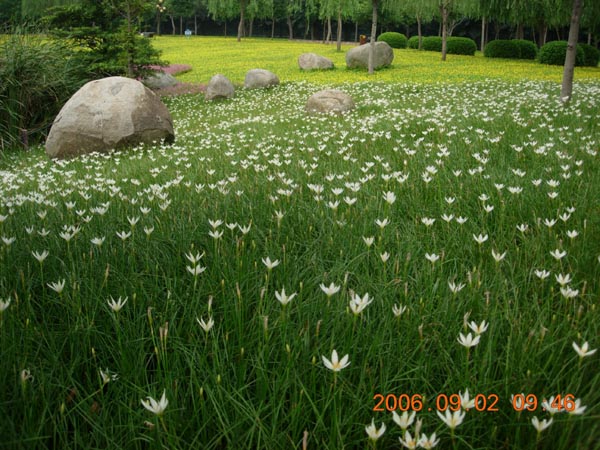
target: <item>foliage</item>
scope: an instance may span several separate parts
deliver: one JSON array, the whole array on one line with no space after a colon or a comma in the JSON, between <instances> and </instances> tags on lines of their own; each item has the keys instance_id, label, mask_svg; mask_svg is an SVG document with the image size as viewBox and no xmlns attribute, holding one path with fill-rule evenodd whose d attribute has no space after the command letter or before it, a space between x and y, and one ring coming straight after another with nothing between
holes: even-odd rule
<instances>
[{"instance_id":1,"label":"foliage","mask_svg":"<svg viewBox=\"0 0 600 450\"><path fill-rule=\"evenodd\" d=\"M585 43L577 44L577 47L582 49L584 54L584 60L582 65L589 67L597 67L600 61L600 50L593 46Z\"/></svg>"},{"instance_id":2,"label":"foliage","mask_svg":"<svg viewBox=\"0 0 600 450\"><path fill-rule=\"evenodd\" d=\"M392 48L403 49L407 47L407 39L405 35L401 33L395 32L385 32L380 35L376 40L381 41L388 43Z\"/></svg>"},{"instance_id":3,"label":"foliage","mask_svg":"<svg viewBox=\"0 0 600 450\"><path fill-rule=\"evenodd\" d=\"M519 59L535 60L537 56L538 49L535 43L531 41L518 39L514 39L513 41L517 46L519 50Z\"/></svg>"},{"instance_id":4,"label":"foliage","mask_svg":"<svg viewBox=\"0 0 600 450\"><path fill-rule=\"evenodd\" d=\"M468 55L473 56L477 49L477 45L474 40L469 38L463 37L456 37L452 36L447 39L447 54L464 55Z\"/></svg>"},{"instance_id":5,"label":"foliage","mask_svg":"<svg viewBox=\"0 0 600 450\"><path fill-rule=\"evenodd\" d=\"M48 130L49 126L64 103L89 77L86 66L65 43L33 34L27 34L17 30L0 44L0 123L3 127L0 131L0 147L13 146L23 138L21 130L26 130L28 142L32 144L41 139Z\"/></svg>"},{"instance_id":6,"label":"foliage","mask_svg":"<svg viewBox=\"0 0 600 450\"><path fill-rule=\"evenodd\" d=\"M411 49L418 49L419 40L419 36L417 35L410 37L407 42L407 47Z\"/></svg>"},{"instance_id":7,"label":"foliage","mask_svg":"<svg viewBox=\"0 0 600 450\"><path fill-rule=\"evenodd\" d=\"M452 36L447 38L447 54L466 55L474 55L477 49L476 42L469 38L457 37ZM431 51L441 52L442 46L442 38L437 36L429 36L423 37L422 44L422 50Z\"/></svg>"},{"instance_id":8,"label":"foliage","mask_svg":"<svg viewBox=\"0 0 600 450\"><path fill-rule=\"evenodd\" d=\"M153 48L150 40L139 35L137 24L137 17L145 12L148 6L146 2L121 1L110 5L86 0L82 3L53 8L48 16L44 17L44 22L50 29L52 36L71 42L79 49L78 56L89 68L95 78L119 75L140 78L153 72L147 67L166 64L160 60L160 52Z\"/></svg>"},{"instance_id":9,"label":"foliage","mask_svg":"<svg viewBox=\"0 0 600 450\"><path fill-rule=\"evenodd\" d=\"M551 41L542 46L538 55L539 62L543 64L564 66L565 62L566 54L568 44L567 41ZM576 49L576 66L584 66L584 50L578 45Z\"/></svg>"},{"instance_id":10,"label":"foliage","mask_svg":"<svg viewBox=\"0 0 600 450\"><path fill-rule=\"evenodd\" d=\"M484 52L484 56L491 58L525 59L535 59L537 55L537 47L533 42L525 40L518 40L498 40L490 41L486 46Z\"/></svg>"}]
</instances>

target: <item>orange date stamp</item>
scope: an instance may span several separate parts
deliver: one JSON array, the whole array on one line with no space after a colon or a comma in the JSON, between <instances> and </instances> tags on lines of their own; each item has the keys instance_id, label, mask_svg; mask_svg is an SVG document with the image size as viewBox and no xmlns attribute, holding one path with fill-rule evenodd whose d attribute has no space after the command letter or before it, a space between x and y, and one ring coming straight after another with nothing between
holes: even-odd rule
<instances>
[{"instance_id":1,"label":"orange date stamp","mask_svg":"<svg viewBox=\"0 0 600 450\"><path fill-rule=\"evenodd\" d=\"M498 394L476 394L473 398L464 397L459 394L438 394L434 397L427 398L421 394L386 394L376 393L373 397L374 405L372 410L377 412L410 411L438 411L443 412L448 409L453 412L463 409L467 411L471 409L480 412L495 412L499 411L500 398ZM569 394L552 396L549 400L544 399L539 403L536 394L527 394L522 393L510 395L509 405L517 412L526 411L537 411L539 406L544 411L556 412L560 411L573 412L577 407L574 394Z\"/></svg>"}]
</instances>

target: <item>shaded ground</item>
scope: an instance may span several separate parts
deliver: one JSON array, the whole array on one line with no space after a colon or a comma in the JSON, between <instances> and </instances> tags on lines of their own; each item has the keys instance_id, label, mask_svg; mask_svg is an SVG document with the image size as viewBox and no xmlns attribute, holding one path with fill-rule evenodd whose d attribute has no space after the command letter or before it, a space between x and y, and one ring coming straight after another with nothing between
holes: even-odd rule
<instances>
[{"instance_id":1,"label":"shaded ground","mask_svg":"<svg viewBox=\"0 0 600 450\"><path fill-rule=\"evenodd\" d=\"M155 90L156 93L161 96L174 96L184 94L189 94L202 93L207 89L205 84L192 83L178 82L178 84L174 86ZM183 64L173 64L165 67L156 66L152 66L153 69L167 73L175 76L175 75L187 72L193 68L189 65Z\"/></svg>"}]
</instances>

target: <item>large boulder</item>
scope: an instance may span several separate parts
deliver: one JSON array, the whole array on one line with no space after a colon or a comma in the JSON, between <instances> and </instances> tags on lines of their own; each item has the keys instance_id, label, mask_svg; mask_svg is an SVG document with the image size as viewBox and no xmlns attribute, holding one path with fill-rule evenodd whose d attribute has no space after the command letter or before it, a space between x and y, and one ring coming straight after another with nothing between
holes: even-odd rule
<instances>
[{"instance_id":1,"label":"large boulder","mask_svg":"<svg viewBox=\"0 0 600 450\"><path fill-rule=\"evenodd\" d=\"M205 100L227 99L232 98L235 93L235 89L232 83L228 78L221 74L217 74L211 78L206 90L205 95Z\"/></svg>"},{"instance_id":2,"label":"large boulder","mask_svg":"<svg viewBox=\"0 0 600 450\"><path fill-rule=\"evenodd\" d=\"M368 61L370 44L356 47L349 50L346 54L346 63L348 68L368 68ZM375 42L374 63L374 69L388 66L392 63L394 56L393 49L385 42Z\"/></svg>"},{"instance_id":3,"label":"large boulder","mask_svg":"<svg viewBox=\"0 0 600 450\"><path fill-rule=\"evenodd\" d=\"M244 87L248 89L258 89L271 87L279 84L279 78L273 73L267 70L261 69L253 69L248 71L245 77Z\"/></svg>"},{"instance_id":4,"label":"large boulder","mask_svg":"<svg viewBox=\"0 0 600 450\"><path fill-rule=\"evenodd\" d=\"M340 114L355 108L355 104L351 96L341 91L333 89L328 89L317 92L308 99L306 106L306 111L310 113L336 113Z\"/></svg>"},{"instance_id":5,"label":"large boulder","mask_svg":"<svg viewBox=\"0 0 600 450\"><path fill-rule=\"evenodd\" d=\"M335 68L332 60L323 56L313 53L303 53L298 59L298 64L301 70L327 70Z\"/></svg>"},{"instance_id":6,"label":"large boulder","mask_svg":"<svg viewBox=\"0 0 600 450\"><path fill-rule=\"evenodd\" d=\"M162 89L174 86L178 84L177 79L173 75L160 71L149 76L142 81L148 87L152 89Z\"/></svg>"},{"instance_id":7,"label":"large boulder","mask_svg":"<svg viewBox=\"0 0 600 450\"><path fill-rule=\"evenodd\" d=\"M107 152L116 148L165 140L172 144L174 135L172 120L169 112L158 96L140 82L132 79L121 77L110 77L87 83L70 98L56 117L46 141L46 154L52 158L67 158L94 152Z\"/></svg>"}]
</instances>

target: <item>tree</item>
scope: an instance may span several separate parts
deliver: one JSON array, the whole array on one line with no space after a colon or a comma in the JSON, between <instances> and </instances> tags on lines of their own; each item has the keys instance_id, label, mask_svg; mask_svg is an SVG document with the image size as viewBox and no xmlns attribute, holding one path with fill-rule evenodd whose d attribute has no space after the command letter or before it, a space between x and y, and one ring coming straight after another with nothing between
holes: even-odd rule
<instances>
[{"instance_id":1,"label":"tree","mask_svg":"<svg viewBox=\"0 0 600 450\"><path fill-rule=\"evenodd\" d=\"M567 50L564 64L563 77L560 96L562 101L566 103L571 99L572 93L574 71L576 56L576 49L579 32L579 27L583 6L583 0L573 0L573 2Z\"/></svg>"},{"instance_id":2,"label":"tree","mask_svg":"<svg viewBox=\"0 0 600 450\"><path fill-rule=\"evenodd\" d=\"M371 36L369 53L368 62L368 73L373 75L374 71L374 61L375 45L377 28L378 12L379 0L372 0L372 19Z\"/></svg>"}]
</instances>

